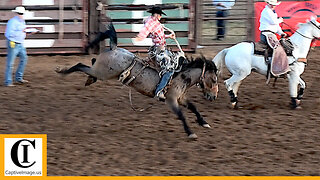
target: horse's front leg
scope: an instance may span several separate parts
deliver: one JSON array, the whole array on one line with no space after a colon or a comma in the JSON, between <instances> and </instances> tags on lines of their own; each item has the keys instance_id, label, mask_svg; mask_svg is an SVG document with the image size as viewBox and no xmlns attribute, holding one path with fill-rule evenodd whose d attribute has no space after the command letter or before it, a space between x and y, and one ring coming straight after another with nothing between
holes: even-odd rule
<instances>
[{"instance_id":1,"label":"horse's front leg","mask_svg":"<svg viewBox=\"0 0 320 180\"><path fill-rule=\"evenodd\" d=\"M182 122L183 124L184 129L188 136L188 137L193 139L197 138L197 135L193 133L192 132L189 127L184 116L180 107L179 106L177 99L172 99L174 98L167 97L167 98L166 102L168 103L170 107L173 111L178 117Z\"/></svg>"},{"instance_id":2,"label":"horse's front leg","mask_svg":"<svg viewBox=\"0 0 320 180\"><path fill-rule=\"evenodd\" d=\"M196 115L197 119L197 123L201 126L207 128L211 128L211 126L206 122L198 111L194 104L190 102L190 101L185 98L181 98L179 101L179 103L183 105L183 106L187 108Z\"/></svg>"},{"instance_id":3,"label":"horse's front leg","mask_svg":"<svg viewBox=\"0 0 320 180\"><path fill-rule=\"evenodd\" d=\"M291 100L290 105L292 109L295 109L299 107L300 103L300 101L302 97L304 90L304 88L303 87L300 91L299 89L299 96L298 94L298 86L300 78L297 74L293 73L289 73L291 74L288 74L289 85L289 89ZM298 98L299 97L299 100Z\"/></svg>"},{"instance_id":4,"label":"horse's front leg","mask_svg":"<svg viewBox=\"0 0 320 180\"><path fill-rule=\"evenodd\" d=\"M298 105L300 105L302 97L303 97L304 91L306 87L306 83L304 81L300 76L299 78L299 82L300 86L297 97L297 101Z\"/></svg>"}]
</instances>

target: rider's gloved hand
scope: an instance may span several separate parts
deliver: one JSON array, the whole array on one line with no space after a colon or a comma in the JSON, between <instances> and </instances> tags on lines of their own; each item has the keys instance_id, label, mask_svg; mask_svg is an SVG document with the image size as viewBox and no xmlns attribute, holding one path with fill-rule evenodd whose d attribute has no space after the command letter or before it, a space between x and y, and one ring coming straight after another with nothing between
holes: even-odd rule
<instances>
[{"instance_id":1,"label":"rider's gloved hand","mask_svg":"<svg viewBox=\"0 0 320 180\"><path fill-rule=\"evenodd\" d=\"M176 38L174 33L170 33L172 34L168 35L168 38L175 39Z\"/></svg>"}]
</instances>

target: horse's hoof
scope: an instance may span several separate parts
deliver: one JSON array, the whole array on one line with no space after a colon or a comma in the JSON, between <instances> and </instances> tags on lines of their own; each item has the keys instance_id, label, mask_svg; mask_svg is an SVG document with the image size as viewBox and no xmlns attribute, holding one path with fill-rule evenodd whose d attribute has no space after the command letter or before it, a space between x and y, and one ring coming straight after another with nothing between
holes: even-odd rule
<instances>
[{"instance_id":1,"label":"horse's hoof","mask_svg":"<svg viewBox=\"0 0 320 180\"><path fill-rule=\"evenodd\" d=\"M191 139L197 139L197 135L193 133L189 135L188 138Z\"/></svg>"},{"instance_id":2,"label":"horse's hoof","mask_svg":"<svg viewBox=\"0 0 320 180\"><path fill-rule=\"evenodd\" d=\"M238 109L237 102L232 102L231 105L232 109Z\"/></svg>"},{"instance_id":3,"label":"horse's hoof","mask_svg":"<svg viewBox=\"0 0 320 180\"><path fill-rule=\"evenodd\" d=\"M56 67L55 70L55 72L59 73L61 70L61 68L60 67Z\"/></svg>"},{"instance_id":4,"label":"horse's hoof","mask_svg":"<svg viewBox=\"0 0 320 180\"><path fill-rule=\"evenodd\" d=\"M203 124L202 127L206 128L210 128L212 127L208 124Z\"/></svg>"},{"instance_id":5,"label":"horse's hoof","mask_svg":"<svg viewBox=\"0 0 320 180\"><path fill-rule=\"evenodd\" d=\"M301 110L303 108L300 106L294 106L296 107L291 107L292 110Z\"/></svg>"}]
</instances>

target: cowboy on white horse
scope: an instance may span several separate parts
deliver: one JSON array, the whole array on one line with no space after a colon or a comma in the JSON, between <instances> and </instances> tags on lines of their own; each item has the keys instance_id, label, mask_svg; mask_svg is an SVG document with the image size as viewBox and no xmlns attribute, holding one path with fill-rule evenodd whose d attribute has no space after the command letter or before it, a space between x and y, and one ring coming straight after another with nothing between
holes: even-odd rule
<instances>
[{"instance_id":1,"label":"cowboy on white horse","mask_svg":"<svg viewBox=\"0 0 320 180\"><path fill-rule=\"evenodd\" d=\"M164 30L164 26L160 22L162 15L166 15L160 7L155 6L146 12L153 14L145 20L143 29L142 29L135 39L135 41L141 41L148 37L148 36L152 38L153 45L152 47L154 50L155 59L162 69L162 76L160 81L156 89L155 94L161 100L165 99L163 90L171 78L174 72L175 67L175 63L171 63L174 55L170 51L166 50L166 39L168 38L175 39L175 33L168 34L170 35L165 35Z\"/></svg>"},{"instance_id":2,"label":"cowboy on white horse","mask_svg":"<svg viewBox=\"0 0 320 180\"><path fill-rule=\"evenodd\" d=\"M276 0L266 0L267 4L261 13L259 30L261 31L260 35L261 43L267 45L265 52L265 58L268 65L267 82L269 82L271 75L277 77L288 72L289 70L288 60L287 55L285 51L277 38L276 34L280 34L283 39L288 35L283 32L279 24L283 22L283 18L279 17L275 11L275 7L281 3ZM271 55L272 59L267 58Z\"/></svg>"},{"instance_id":3,"label":"cowboy on white horse","mask_svg":"<svg viewBox=\"0 0 320 180\"><path fill-rule=\"evenodd\" d=\"M230 97L232 107L237 108L238 98L237 100L239 87L244 79L251 74L252 71L265 75L267 75L268 71L267 65L264 60L264 57L260 55L254 54L255 47L255 43L251 42L241 42L231 47L223 49L214 57L213 61L217 67L220 74L225 65L232 75L230 78L224 81ZM290 106L294 109L300 107L300 102L303 96L306 85L302 78L300 76L304 71L307 61L307 57L312 40L320 38L320 23L313 18L312 18L305 23L299 24L298 28L295 32L289 39L292 43L294 48L292 52L292 56L288 56L289 70L287 76L289 83L289 90L291 101Z\"/></svg>"}]
</instances>

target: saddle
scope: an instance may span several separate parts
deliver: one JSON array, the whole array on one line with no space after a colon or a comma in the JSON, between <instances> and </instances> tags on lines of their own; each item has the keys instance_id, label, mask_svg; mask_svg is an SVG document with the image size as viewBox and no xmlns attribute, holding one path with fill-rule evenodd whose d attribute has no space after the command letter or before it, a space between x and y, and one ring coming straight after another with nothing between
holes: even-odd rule
<instances>
[{"instance_id":1,"label":"saddle","mask_svg":"<svg viewBox=\"0 0 320 180\"><path fill-rule=\"evenodd\" d=\"M293 47L291 42L289 41L287 42L283 37L280 43L275 34L271 33L267 32L269 33L265 33L268 44L268 45L261 42L255 44L255 49L254 53L258 55L263 55L268 66L267 77L267 81L268 83L271 76L276 78L286 74L286 73L290 71L288 60L287 56L292 54ZM286 50L284 48L285 46Z\"/></svg>"}]
</instances>

